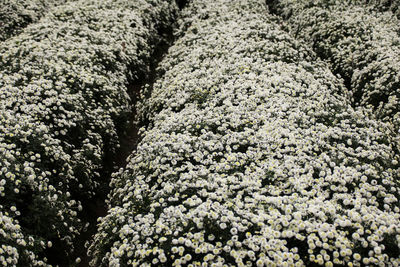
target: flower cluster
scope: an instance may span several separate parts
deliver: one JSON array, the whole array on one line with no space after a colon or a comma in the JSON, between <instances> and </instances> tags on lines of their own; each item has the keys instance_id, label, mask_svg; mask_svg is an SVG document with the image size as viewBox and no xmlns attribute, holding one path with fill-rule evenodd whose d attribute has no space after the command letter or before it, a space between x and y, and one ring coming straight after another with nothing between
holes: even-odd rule
<instances>
[{"instance_id":1,"label":"flower cluster","mask_svg":"<svg viewBox=\"0 0 400 267\"><path fill-rule=\"evenodd\" d=\"M369 4L376 8L378 10L382 11L386 11L390 10L391 11L400 19L400 1L398 0L358 0L355 2L360 2L364 4Z\"/></svg>"},{"instance_id":2,"label":"flower cluster","mask_svg":"<svg viewBox=\"0 0 400 267\"><path fill-rule=\"evenodd\" d=\"M4 244L8 248L0 248L0 265L5 262L10 266L26 266L45 265L45 259L36 258L55 243L65 246L65 253L69 254L72 247L72 241L81 228L81 221L78 215L82 210L81 195L88 199L99 190L100 176L106 156L115 153L119 144L118 129L123 128L131 106L127 85L146 75L157 43L164 38L160 30L173 23L178 10L175 1L149 0L126 1L122 0L87 0L72 2L54 8L37 23L29 26L22 33L0 43L0 246Z\"/></svg>"},{"instance_id":3,"label":"flower cluster","mask_svg":"<svg viewBox=\"0 0 400 267\"><path fill-rule=\"evenodd\" d=\"M295 40L269 17L263 0L193 0L183 12L180 36L158 68L163 75L153 85L148 98L143 98L139 110L142 118L149 121L149 125L142 129L143 138L129 159L127 166L114 174L111 184L113 189L109 196L109 212L99 222L99 229L89 249L93 266L308 266L316 264L328 266L355 266L379 264L398 266L400 262L399 160L392 145L391 136L384 133L384 123L366 117L362 109L356 111L352 107L343 84L316 55Z\"/></svg>"},{"instance_id":4,"label":"flower cluster","mask_svg":"<svg viewBox=\"0 0 400 267\"><path fill-rule=\"evenodd\" d=\"M0 2L0 41L3 41L18 33L22 31L24 27L34 22L36 22L42 17L53 7L67 2L67 0L4 0Z\"/></svg>"},{"instance_id":5,"label":"flower cluster","mask_svg":"<svg viewBox=\"0 0 400 267\"><path fill-rule=\"evenodd\" d=\"M400 138L400 27L400 21L390 12L382 12L378 10L390 9L389 1L350 1L352 5L346 1L329 0L309 1L277 0L269 2L272 10L282 15L286 20L287 25L291 33L302 38L312 46L319 56L329 61L332 65L334 72L342 76L345 80L352 93L354 104L370 108L376 118L388 122L394 133ZM369 6L361 6L362 2L371 2ZM400 1L394 1L393 6L399 6Z\"/></svg>"},{"instance_id":6,"label":"flower cluster","mask_svg":"<svg viewBox=\"0 0 400 267\"><path fill-rule=\"evenodd\" d=\"M394 14L400 19L400 0L317 0L313 1L305 0L267 0L266 3L272 11L278 13L286 18L291 16L300 10L313 7L327 8L331 8L335 6L341 5L343 9L351 8L351 6L361 6L381 12L390 11Z\"/></svg>"}]
</instances>

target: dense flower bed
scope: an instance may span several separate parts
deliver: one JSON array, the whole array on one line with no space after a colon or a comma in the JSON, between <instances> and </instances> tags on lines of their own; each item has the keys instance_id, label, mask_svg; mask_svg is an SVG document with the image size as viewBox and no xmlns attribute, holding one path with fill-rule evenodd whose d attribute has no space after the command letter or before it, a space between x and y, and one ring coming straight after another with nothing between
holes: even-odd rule
<instances>
[{"instance_id":1,"label":"dense flower bed","mask_svg":"<svg viewBox=\"0 0 400 267\"><path fill-rule=\"evenodd\" d=\"M118 128L122 128L130 108L127 84L145 76L156 44L163 39L163 29L172 24L177 13L175 1L149 0L128 1L124 0L81 0L55 8L37 23L26 28L24 32L0 44L0 266L45 266L43 251L55 244L66 248L66 254L73 247L71 242L82 226L78 214L83 211L79 199L81 195L88 199L99 189L99 177L107 155L114 153L118 146ZM57 255L61 258L66 255Z\"/></svg>"},{"instance_id":2,"label":"dense flower bed","mask_svg":"<svg viewBox=\"0 0 400 267\"><path fill-rule=\"evenodd\" d=\"M159 68L164 74L155 84L149 98L144 99L140 109L142 118L149 120L149 126L142 130L143 138L130 158L127 167L114 174L112 182L113 190L110 194L108 215L100 220L100 227L89 250L93 257L92 266L309 266L316 263L327 266L339 265L352 266L379 264L398 267L400 259L399 161L393 150L390 136L386 135L383 122L368 119L361 111L354 111L344 93L344 86L315 55L292 38L268 17L263 0L194 0L184 12L186 16L181 22L182 36L171 49Z\"/></svg>"},{"instance_id":3,"label":"dense flower bed","mask_svg":"<svg viewBox=\"0 0 400 267\"><path fill-rule=\"evenodd\" d=\"M400 19L400 0L316 0L312 1L308 0L266 0L267 5L275 11L279 13L287 18L294 14L293 13L303 9L317 6L321 8L329 8L340 5L342 9L346 9L352 6L359 6L374 10L383 12L386 11L390 11ZM389 16L392 14L388 14Z\"/></svg>"},{"instance_id":4,"label":"dense flower bed","mask_svg":"<svg viewBox=\"0 0 400 267\"><path fill-rule=\"evenodd\" d=\"M356 3L360 1L361 1L361 4L369 4L376 8L377 10L384 11L390 11L394 13L400 20L400 0L357 0Z\"/></svg>"},{"instance_id":5,"label":"dense flower bed","mask_svg":"<svg viewBox=\"0 0 400 267\"><path fill-rule=\"evenodd\" d=\"M48 12L50 8L67 2L67 0L2 0L0 3L0 41L3 41L20 32L26 26L33 22L37 22L44 14Z\"/></svg>"},{"instance_id":6,"label":"dense flower bed","mask_svg":"<svg viewBox=\"0 0 400 267\"><path fill-rule=\"evenodd\" d=\"M361 5L346 4L341 1L331 0L309 1L279 0L267 1L272 10L280 14L286 19L287 25L291 33L307 41L321 57L330 61L335 72L341 75L347 82L353 94L353 100L355 104L370 107L378 118L392 123L395 132L400 138L400 26L400 21L394 17L391 12L381 12L374 10L376 5L380 9L385 9L385 3L391 1L368 1L375 5L366 7ZM366 2L361 0L356 2Z\"/></svg>"}]
</instances>

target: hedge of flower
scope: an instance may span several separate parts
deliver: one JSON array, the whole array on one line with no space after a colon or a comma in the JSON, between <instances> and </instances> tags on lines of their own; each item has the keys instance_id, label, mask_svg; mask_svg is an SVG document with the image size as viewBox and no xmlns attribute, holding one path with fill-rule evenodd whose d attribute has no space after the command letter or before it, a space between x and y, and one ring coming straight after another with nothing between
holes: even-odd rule
<instances>
[{"instance_id":1,"label":"hedge of flower","mask_svg":"<svg viewBox=\"0 0 400 267\"><path fill-rule=\"evenodd\" d=\"M313 1L305 0L266 0L267 5L275 11L287 18L300 10L307 8L316 7L325 8L329 8L341 6L342 9L347 9L355 6L367 8L367 10L371 10L371 9L382 12L389 11L393 12L388 16L394 15L393 14L400 18L400 0L317 0Z\"/></svg>"},{"instance_id":2,"label":"hedge of flower","mask_svg":"<svg viewBox=\"0 0 400 267\"><path fill-rule=\"evenodd\" d=\"M328 266L351 266L372 265L399 266L400 258L399 161L383 123L366 117L362 110L354 111L347 97L343 95L344 86L314 54L286 33L268 16L264 0L193 0L183 12L186 16L181 22L182 36L170 49L159 70L164 75L158 79L139 109L143 118L148 120L149 126L141 130L143 137L134 153L130 156L128 165L113 175L108 214L99 221L99 229L89 250L93 258L91 266L312 266L316 264Z\"/></svg>"},{"instance_id":3,"label":"hedge of flower","mask_svg":"<svg viewBox=\"0 0 400 267\"><path fill-rule=\"evenodd\" d=\"M22 29L31 23L36 22L48 12L50 8L67 2L67 0L2 0L0 3L0 41L3 41L16 34L22 31Z\"/></svg>"},{"instance_id":4,"label":"hedge of flower","mask_svg":"<svg viewBox=\"0 0 400 267\"><path fill-rule=\"evenodd\" d=\"M351 5L335 0L306 1L280 0L273 0L267 2L274 11L284 16L288 27L292 34L302 38L312 46L319 56L331 62L334 72L340 74L346 81L353 94L353 102L358 105L371 107L378 119L391 122L394 126L394 130L399 136L400 123L400 21L390 12L378 12L372 6Z\"/></svg>"},{"instance_id":5,"label":"hedge of flower","mask_svg":"<svg viewBox=\"0 0 400 267\"><path fill-rule=\"evenodd\" d=\"M45 266L46 252L53 244L66 249L66 254L70 253L73 239L79 232L83 223L79 218L79 212L84 213L79 197L90 198L100 189L100 174L107 156L115 153L118 147L118 131L123 128L131 106L126 85L146 75L156 44L164 39L163 32L174 20L177 13L177 7L175 1L149 0L84 0L56 7L37 23L30 26L22 33L0 44L0 266Z\"/></svg>"},{"instance_id":6,"label":"hedge of flower","mask_svg":"<svg viewBox=\"0 0 400 267\"><path fill-rule=\"evenodd\" d=\"M363 3L370 4L378 10L383 11L390 11L394 13L400 20L400 0L365 0L361 2ZM361 0L357 0L359 1Z\"/></svg>"}]
</instances>

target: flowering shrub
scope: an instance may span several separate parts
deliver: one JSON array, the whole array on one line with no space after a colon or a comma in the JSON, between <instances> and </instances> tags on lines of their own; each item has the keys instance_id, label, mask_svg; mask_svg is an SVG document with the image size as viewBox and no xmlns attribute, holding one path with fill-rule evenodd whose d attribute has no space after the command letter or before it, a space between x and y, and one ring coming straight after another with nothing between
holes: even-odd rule
<instances>
[{"instance_id":1,"label":"flowering shrub","mask_svg":"<svg viewBox=\"0 0 400 267\"><path fill-rule=\"evenodd\" d=\"M159 73L164 73L147 93L139 109L142 119L149 120L149 126L142 130L143 138L130 158L127 166L114 174L111 184L113 189L109 197L110 208L107 215L100 220L99 229L89 250L93 258L91 266L311 266L316 263L327 266L341 265L354 266L380 264L398 266L400 262L399 160L394 151L390 135L384 133L384 123L366 118L361 110L355 111L345 95L343 85L315 55L283 31L268 17L263 0L194 0L184 12L184 17L180 24L184 31L161 64Z\"/></svg>"},{"instance_id":2,"label":"flowering shrub","mask_svg":"<svg viewBox=\"0 0 400 267\"><path fill-rule=\"evenodd\" d=\"M363 2L369 4L370 4L375 7L379 10L381 11L385 11L389 10L392 11L400 20L400 0L365 0L361 2Z\"/></svg>"},{"instance_id":3,"label":"flowering shrub","mask_svg":"<svg viewBox=\"0 0 400 267\"><path fill-rule=\"evenodd\" d=\"M287 25L291 32L307 41L321 57L331 62L334 71L342 76L347 82L353 94L353 102L357 105L370 107L378 119L391 122L395 132L399 137L400 123L400 40L400 21L389 12L376 12L373 7L365 7L354 5L344 4L340 1L332 0L308 1L278 0L268 2L273 11L283 15L286 19ZM383 9L384 4L378 5L377 1L371 1Z\"/></svg>"},{"instance_id":4,"label":"flowering shrub","mask_svg":"<svg viewBox=\"0 0 400 267\"><path fill-rule=\"evenodd\" d=\"M307 0L266 0L267 5L274 11L287 18L300 10L313 7L328 8L336 7L337 8L341 7L343 10L348 8L352 6L362 6L369 9L373 9L382 12L391 10L399 19L400 17L400 0L317 0L313 1Z\"/></svg>"},{"instance_id":5,"label":"flowering shrub","mask_svg":"<svg viewBox=\"0 0 400 267\"><path fill-rule=\"evenodd\" d=\"M80 232L82 222L77 214L82 211L81 195L88 199L97 192L100 182L99 178L107 155L115 153L118 146L118 128L123 128L130 105L127 89L128 84L146 75L155 45L163 39L162 30L173 22L177 9L175 1L147 0L126 1L122 0L87 0L69 3L55 8L37 23L26 28L24 32L0 44L0 246L7 246L0 248L0 265L11 266L46 266L45 257L38 257L55 243L66 247L67 254L73 249L72 240Z\"/></svg>"},{"instance_id":6,"label":"flowering shrub","mask_svg":"<svg viewBox=\"0 0 400 267\"><path fill-rule=\"evenodd\" d=\"M41 17L47 13L49 9L53 7L67 2L67 0L2 0L0 3L0 41L3 41L16 34L22 31L22 29L28 25L33 22L37 22Z\"/></svg>"}]
</instances>

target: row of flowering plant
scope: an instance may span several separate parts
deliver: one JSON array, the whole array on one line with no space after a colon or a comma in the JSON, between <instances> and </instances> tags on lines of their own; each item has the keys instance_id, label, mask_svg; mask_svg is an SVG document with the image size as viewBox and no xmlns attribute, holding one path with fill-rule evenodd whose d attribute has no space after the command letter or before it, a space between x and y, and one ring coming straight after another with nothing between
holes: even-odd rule
<instances>
[{"instance_id":1,"label":"row of flowering plant","mask_svg":"<svg viewBox=\"0 0 400 267\"><path fill-rule=\"evenodd\" d=\"M400 0L358 0L355 2L359 2L369 4L376 8L377 10L384 11L389 11L393 12L400 20Z\"/></svg>"},{"instance_id":2,"label":"row of flowering plant","mask_svg":"<svg viewBox=\"0 0 400 267\"><path fill-rule=\"evenodd\" d=\"M342 95L346 88L314 54L284 31L268 16L264 0L193 0L183 12L184 17L180 23L183 32L159 67L162 75L143 99L139 111L150 124L142 130L143 137L134 153L130 156L128 164L113 175L108 214L99 220L99 229L89 249L93 266L311 266L317 264L328 266L348 266L375 265L398 266L400 249L399 162L392 145L391 136L385 133L385 124L365 116L362 109L354 111L347 96Z\"/></svg>"},{"instance_id":3,"label":"row of flowering plant","mask_svg":"<svg viewBox=\"0 0 400 267\"><path fill-rule=\"evenodd\" d=\"M55 244L69 253L72 248L72 241L81 228L79 214L82 210L81 197L89 198L98 192L100 182L99 178L107 155L113 155L119 144L118 133L123 127L131 105L127 90L128 84L146 75L156 44L164 38L161 30L172 24L177 13L177 7L174 1L149 0L84 0L65 4L55 8L38 22L25 29L22 33L0 43L0 266L34 266L47 265L44 257L38 257ZM57 258L65 257L60 253Z\"/></svg>"},{"instance_id":4,"label":"row of flowering plant","mask_svg":"<svg viewBox=\"0 0 400 267\"><path fill-rule=\"evenodd\" d=\"M23 28L32 23L38 21L42 17L53 7L67 2L67 0L2 0L0 3L0 41L3 41L18 33L22 31Z\"/></svg>"},{"instance_id":5,"label":"row of flowering plant","mask_svg":"<svg viewBox=\"0 0 400 267\"><path fill-rule=\"evenodd\" d=\"M390 122L395 133L399 136L400 124L400 21L390 12L379 12L389 8L389 1L351 1L323 0L313 1L273 0L267 2L272 10L283 16L291 33L303 39L313 47L317 54L331 63L335 73L339 74L346 80L347 86L351 89L354 104L368 107L374 111L374 115L381 120ZM393 1L392 5L395 6L400 3L399 1ZM372 5L363 5L363 2L368 2Z\"/></svg>"},{"instance_id":6,"label":"row of flowering plant","mask_svg":"<svg viewBox=\"0 0 400 267\"><path fill-rule=\"evenodd\" d=\"M352 6L362 6L368 9L372 9L378 11L384 12L387 11L391 11L392 13L387 15L394 15L400 18L400 0L316 0L312 1L308 0L265 0L266 4L275 11L287 18L302 9L313 7L328 8L335 6L341 5L344 10Z\"/></svg>"}]
</instances>

